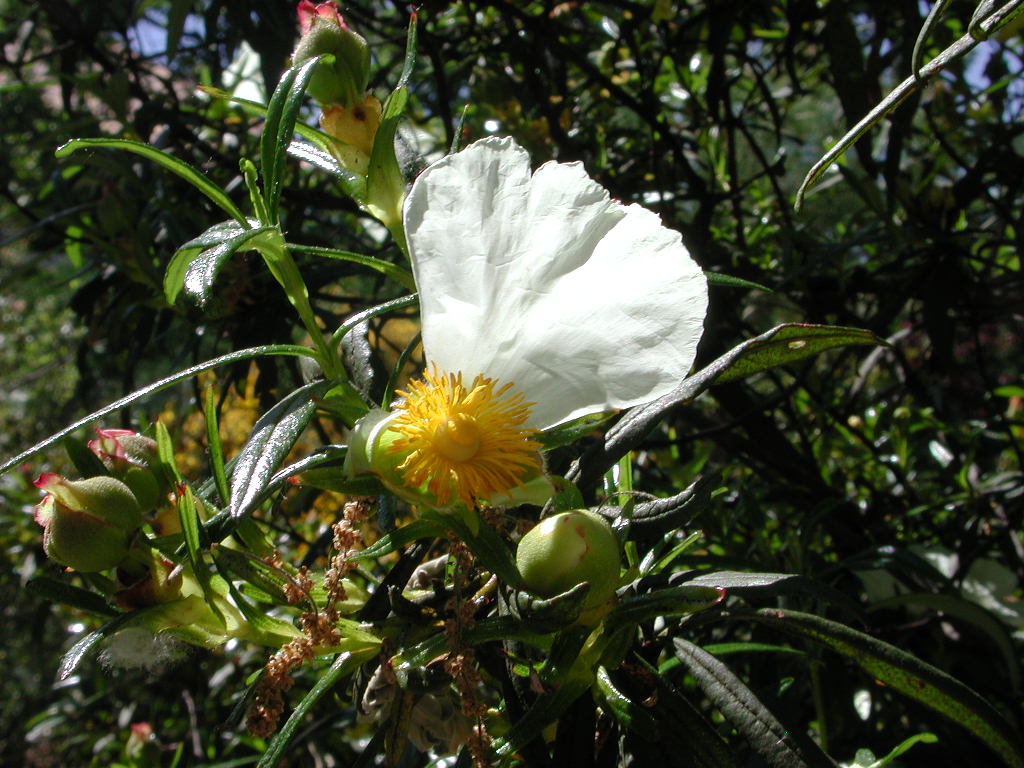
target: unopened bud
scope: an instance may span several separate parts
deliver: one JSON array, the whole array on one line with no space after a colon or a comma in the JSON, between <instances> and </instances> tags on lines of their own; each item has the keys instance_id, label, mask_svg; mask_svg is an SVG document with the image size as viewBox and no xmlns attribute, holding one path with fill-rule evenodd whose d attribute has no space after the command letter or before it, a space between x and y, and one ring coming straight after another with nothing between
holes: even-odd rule
<instances>
[{"instance_id":1,"label":"unopened bud","mask_svg":"<svg viewBox=\"0 0 1024 768\"><path fill-rule=\"evenodd\" d=\"M59 563L83 572L94 572L114 567L125 559L129 551L130 537L142 524L142 516L137 500L128 486L115 478L104 476L71 482L55 473L45 473L35 481L36 485L48 493L35 509L35 520L44 527L44 547L49 557Z\"/></svg>"},{"instance_id":2,"label":"unopened bud","mask_svg":"<svg viewBox=\"0 0 1024 768\"><path fill-rule=\"evenodd\" d=\"M150 467L158 458L157 445L155 441L131 430L119 429L97 429L98 438L88 442L87 446L102 462L109 472L129 486L142 509L151 509L158 504L161 493L160 482Z\"/></svg>"},{"instance_id":3,"label":"unopened bud","mask_svg":"<svg viewBox=\"0 0 1024 768\"><path fill-rule=\"evenodd\" d=\"M309 0L301 0L297 9L302 36L292 56L293 64L298 65L316 56L331 56L333 61L321 60L307 87L307 92L323 105L338 105L350 107L361 102L366 91L369 77L370 58L369 49L364 38L352 31L344 22L334 2L314 3Z\"/></svg>"},{"instance_id":4,"label":"unopened bud","mask_svg":"<svg viewBox=\"0 0 1024 768\"><path fill-rule=\"evenodd\" d=\"M586 610L606 602L613 596L618 585L620 560L618 541L609 523L597 514L584 510L573 510L546 518L525 534L519 542L516 554L516 563L525 585L534 594L547 598L567 592L583 582L590 583L590 591L581 608Z\"/></svg>"}]
</instances>

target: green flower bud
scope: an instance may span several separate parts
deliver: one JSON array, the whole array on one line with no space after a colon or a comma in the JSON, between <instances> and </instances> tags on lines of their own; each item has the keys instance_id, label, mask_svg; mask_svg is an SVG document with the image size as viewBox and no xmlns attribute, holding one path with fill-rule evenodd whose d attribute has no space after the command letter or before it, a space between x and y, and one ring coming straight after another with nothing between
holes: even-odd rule
<instances>
[{"instance_id":1,"label":"green flower bud","mask_svg":"<svg viewBox=\"0 0 1024 768\"><path fill-rule=\"evenodd\" d=\"M609 523L597 514L584 510L573 510L546 518L523 536L519 543L516 554L516 564L527 588L539 597L550 598L568 591L584 582L589 582L591 589L581 608L587 610L606 602L613 596L618 585L620 558L618 541Z\"/></svg>"},{"instance_id":2,"label":"green flower bud","mask_svg":"<svg viewBox=\"0 0 1024 768\"><path fill-rule=\"evenodd\" d=\"M36 506L35 519L44 529L44 547L49 557L59 563L83 572L94 572L108 569L121 563L128 555L131 536L142 524L142 516L137 500L128 486L112 477L101 476L78 481L69 481L55 473L44 473L34 483L49 494Z\"/></svg>"},{"instance_id":3,"label":"green flower bud","mask_svg":"<svg viewBox=\"0 0 1024 768\"><path fill-rule=\"evenodd\" d=\"M344 22L334 2L315 4L309 0L301 0L297 9L302 36L292 56L293 64L298 65L316 56L330 55L334 61L321 61L309 82L307 92L320 103L326 105L337 104L348 108L362 102L368 84L370 61L369 49L364 38L352 31Z\"/></svg>"},{"instance_id":4,"label":"green flower bud","mask_svg":"<svg viewBox=\"0 0 1024 768\"><path fill-rule=\"evenodd\" d=\"M88 442L87 447L100 459L111 474L128 485L143 509L151 509L159 504L161 493L160 481L149 467L158 461L157 445L154 440L132 431L123 429L97 429L98 438Z\"/></svg>"}]
</instances>

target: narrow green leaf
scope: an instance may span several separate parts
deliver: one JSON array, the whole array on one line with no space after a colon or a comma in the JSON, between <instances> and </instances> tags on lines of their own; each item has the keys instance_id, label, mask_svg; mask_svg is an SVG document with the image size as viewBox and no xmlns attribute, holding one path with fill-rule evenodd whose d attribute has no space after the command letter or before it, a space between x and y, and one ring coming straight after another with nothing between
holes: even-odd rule
<instances>
[{"instance_id":1,"label":"narrow green leaf","mask_svg":"<svg viewBox=\"0 0 1024 768\"><path fill-rule=\"evenodd\" d=\"M62 658L58 670L58 680L65 680L73 674L82 662L96 647L103 640L114 633L132 618L135 614L125 613L117 616L98 629L87 634L74 645Z\"/></svg>"},{"instance_id":2,"label":"narrow green leaf","mask_svg":"<svg viewBox=\"0 0 1024 768\"><path fill-rule=\"evenodd\" d=\"M709 720L662 675L645 662L642 657L637 656L636 661L650 672L655 686L655 702L650 711L657 721L667 750L685 751L687 758L683 763L688 768L737 768L737 763L732 751Z\"/></svg>"},{"instance_id":3,"label":"narrow green leaf","mask_svg":"<svg viewBox=\"0 0 1024 768\"><path fill-rule=\"evenodd\" d=\"M838 623L809 614L779 609L762 609L748 617L787 633L819 642L851 659L869 674L886 685L944 715L971 732L992 749L1010 768L1024 768L1024 744L1020 736L995 708L973 690L944 672L896 647Z\"/></svg>"},{"instance_id":4,"label":"narrow green leaf","mask_svg":"<svg viewBox=\"0 0 1024 768\"><path fill-rule=\"evenodd\" d=\"M165 271L163 285L165 297L169 305L173 305L184 284L186 273L190 265L197 255L208 248L218 245L240 234L251 227L242 226L232 219L212 226L200 235L179 247L173 256ZM253 221L253 227L258 224Z\"/></svg>"},{"instance_id":5,"label":"narrow green leaf","mask_svg":"<svg viewBox=\"0 0 1024 768\"><path fill-rule=\"evenodd\" d=\"M204 415L206 426L208 452L213 478L222 504L226 504L230 496L230 492L225 467L223 449L219 433L217 398L215 387L211 386L204 391Z\"/></svg>"},{"instance_id":6,"label":"narrow green leaf","mask_svg":"<svg viewBox=\"0 0 1024 768\"><path fill-rule=\"evenodd\" d=\"M113 402L66 427L15 456L0 464L0 475L37 453L49 447L73 432L107 415L205 371L243 360L265 356L282 355L315 357L313 351L307 348L295 345L263 345L230 353L184 370L149 385Z\"/></svg>"},{"instance_id":7,"label":"narrow green leaf","mask_svg":"<svg viewBox=\"0 0 1024 768\"><path fill-rule=\"evenodd\" d=\"M166 426L160 420L155 423L155 436L159 463L168 484L180 484L183 480L176 463L174 445Z\"/></svg>"},{"instance_id":8,"label":"narrow green leaf","mask_svg":"<svg viewBox=\"0 0 1024 768\"><path fill-rule=\"evenodd\" d=\"M604 443L591 447L567 476L582 487L590 487L620 457L637 446L647 437L657 424L675 409L693 400L714 384L735 379L782 364L795 361L828 349L854 344L886 344L883 340L864 330L839 327L798 324L786 324L777 327L728 351L710 364L682 381L676 389L653 402L632 408L607 432Z\"/></svg>"},{"instance_id":9,"label":"narrow green leaf","mask_svg":"<svg viewBox=\"0 0 1024 768\"><path fill-rule=\"evenodd\" d=\"M330 258L346 261L368 267L377 271L394 280L412 292L416 290L415 280L409 271L392 263L373 257L342 250L312 246L304 246L292 244L288 244L288 248L294 251L311 253Z\"/></svg>"},{"instance_id":10,"label":"narrow green leaf","mask_svg":"<svg viewBox=\"0 0 1024 768\"><path fill-rule=\"evenodd\" d=\"M650 743L660 740L659 729L654 717L640 705L632 701L615 686L607 670L603 667L599 667L597 672L595 689L600 698L602 706L625 729L634 731Z\"/></svg>"},{"instance_id":11,"label":"narrow green leaf","mask_svg":"<svg viewBox=\"0 0 1024 768\"><path fill-rule=\"evenodd\" d=\"M719 384L749 376L753 374L801 360L828 350L851 345L882 345L886 343L869 331L849 327L794 324L781 326L741 345L742 351L734 357L716 378L715 383Z\"/></svg>"},{"instance_id":12,"label":"narrow green leaf","mask_svg":"<svg viewBox=\"0 0 1024 768\"><path fill-rule=\"evenodd\" d=\"M260 147L265 202L269 219L266 224L277 224L284 166L299 111L302 105L306 86L314 71L319 59L315 56L297 67L291 67L283 74L271 98L267 111Z\"/></svg>"},{"instance_id":13,"label":"narrow green leaf","mask_svg":"<svg viewBox=\"0 0 1024 768\"><path fill-rule=\"evenodd\" d=\"M757 290L768 293L774 293L771 289L765 286L755 282L732 276L714 272L706 272L705 275L708 281L709 285L719 285L729 287Z\"/></svg>"},{"instance_id":14,"label":"narrow green leaf","mask_svg":"<svg viewBox=\"0 0 1024 768\"><path fill-rule=\"evenodd\" d=\"M330 667L317 681L308 694L301 700L285 723L269 743L256 768L274 768L301 726L307 722L307 717L315 704L344 678L354 673L361 665L375 656L379 650L374 646L355 652L346 652L339 654Z\"/></svg>"},{"instance_id":15,"label":"narrow green leaf","mask_svg":"<svg viewBox=\"0 0 1024 768\"><path fill-rule=\"evenodd\" d=\"M833 762L809 739L798 739L788 731L748 687L721 662L699 647L681 638L674 638L675 655L687 668L709 700L765 760L774 768L833 768Z\"/></svg>"},{"instance_id":16,"label":"narrow green leaf","mask_svg":"<svg viewBox=\"0 0 1024 768\"><path fill-rule=\"evenodd\" d=\"M232 582L225 573L236 577L256 587L273 599L278 605L287 605L289 601L285 589L289 581L282 572L268 565L266 561L243 550L220 546L213 551L215 563L228 582Z\"/></svg>"},{"instance_id":17,"label":"narrow green leaf","mask_svg":"<svg viewBox=\"0 0 1024 768\"><path fill-rule=\"evenodd\" d=\"M78 150L89 148L113 148L135 153L153 161L190 183L245 228L248 224L246 218L224 191L196 169L184 162L160 150L141 142L119 139L91 138L70 140L56 150L55 155L59 158L64 158Z\"/></svg>"},{"instance_id":18,"label":"narrow green leaf","mask_svg":"<svg viewBox=\"0 0 1024 768\"><path fill-rule=\"evenodd\" d=\"M547 649L550 645L550 637L528 630L517 620L510 616L491 616L479 621L472 627L463 631L462 639L467 644L472 646L505 640L517 640L538 648ZM419 669L448 650L448 638L442 633L438 632L416 645L405 649L394 657L393 666L397 674L401 673L408 674L411 670Z\"/></svg>"},{"instance_id":19,"label":"narrow green leaf","mask_svg":"<svg viewBox=\"0 0 1024 768\"><path fill-rule=\"evenodd\" d=\"M328 173L338 181L343 191L361 205L366 197L366 177L342 167L330 152L315 145L303 142L293 141L288 148L288 153L299 160L304 161Z\"/></svg>"},{"instance_id":20,"label":"narrow green leaf","mask_svg":"<svg viewBox=\"0 0 1024 768\"><path fill-rule=\"evenodd\" d=\"M1001 653L1009 683L1013 691L1018 692L1021 686L1020 662L1011 636L1005 625L983 607L957 595L937 593L914 593L892 597L871 605L869 611L874 612L893 608L899 606L915 606L941 612L949 616L971 624L987 635Z\"/></svg>"},{"instance_id":21,"label":"narrow green leaf","mask_svg":"<svg viewBox=\"0 0 1024 768\"><path fill-rule=\"evenodd\" d=\"M293 392L272 408L258 420L249 439L236 458L230 485L230 515L236 518L247 514L259 501L278 467L306 427L316 408L315 398L330 388L333 382L322 380L304 386Z\"/></svg>"},{"instance_id":22,"label":"narrow green leaf","mask_svg":"<svg viewBox=\"0 0 1024 768\"><path fill-rule=\"evenodd\" d=\"M1013 18L1024 11L1024 4L1018 0L1011 0L979 22L974 18L968 32L919 69L915 66L913 73L893 89L812 166L797 191L794 206L796 213L801 210L807 191L825 172L830 166L875 125L896 108L932 76L938 73L953 61L964 56L984 40L1013 20ZM915 53L915 62L920 54Z\"/></svg>"},{"instance_id":23,"label":"narrow green leaf","mask_svg":"<svg viewBox=\"0 0 1024 768\"><path fill-rule=\"evenodd\" d=\"M685 580L686 584L725 589L728 593L742 596L746 598L797 594L808 595L830 602L846 610L859 620L865 620L864 612L857 603L838 590L823 582L797 574L767 573L732 571L718 571L699 574Z\"/></svg>"},{"instance_id":24,"label":"narrow green leaf","mask_svg":"<svg viewBox=\"0 0 1024 768\"><path fill-rule=\"evenodd\" d=\"M593 433L609 422L617 413L613 411L607 411L587 415L539 433L535 438L546 451L557 447L574 443L581 438Z\"/></svg>"},{"instance_id":25,"label":"narrow green leaf","mask_svg":"<svg viewBox=\"0 0 1024 768\"><path fill-rule=\"evenodd\" d=\"M211 609L215 610L215 598L210 586L210 580L211 572L203 556L204 543L203 534L195 501L190 488L183 484L178 487L176 502L187 555L194 574L199 581Z\"/></svg>"},{"instance_id":26,"label":"narrow green leaf","mask_svg":"<svg viewBox=\"0 0 1024 768\"><path fill-rule=\"evenodd\" d=\"M707 609L722 601L725 596L725 590L709 587L685 584L656 590L642 595L624 597L616 607L606 617L605 622L609 630L628 625L633 625L659 617L684 615Z\"/></svg>"},{"instance_id":27,"label":"narrow green leaf","mask_svg":"<svg viewBox=\"0 0 1024 768\"><path fill-rule=\"evenodd\" d=\"M380 402L386 407L389 405L394 397L394 393L398 386L400 379L416 348L419 347L422 341L422 334L419 330L406 345L402 352L397 359L390 375Z\"/></svg>"},{"instance_id":28,"label":"narrow green leaf","mask_svg":"<svg viewBox=\"0 0 1024 768\"><path fill-rule=\"evenodd\" d=\"M371 545L362 551L349 556L350 560L374 559L387 555L416 540L427 538L435 538L443 536L445 532L444 527L435 520L420 518L383 536Z\"/></svg>"},{"instance_id":29,"label":"narrow green leaf","mask_svg":"<svg viewBox=\"0 0 1024 768\"><path fill-rule=\"evenodd\" d=\"M552 723L556 720L582 695L591 687L592 680L575 677L569 679L556 689L540 694L523 716L513 724L504 737L495 740L496 752L503 757L512 755L537 737Z\"/></svg>"},{"instance_id":30,"label":"narrow green leaf","mask_svg":"<svg viewBox=\"0 0 1024 768\"><path fill-rule=\"evenodd\" d=\"M25 586L27 591L51 602L70 606L91 613L103 616L115 616L119 613L109 605L104 598L95 593L49 577L43 576L30 579Z\"/></svg>"},{"instance_id":31,"label":"narrow green leaf","mask_svg":"<svg viewBox=\"0 0 1024 768\"><path fill-rule=\"evenodd\" d=\"M455 534L463 540L482 566L493 573L507 585L520 589L524 587L510 547L490 524L480 521L475 532L460 515L444 513L431 513L430 517ZM471 516L477 514L470 511Z\"/></svg>"},{"instance_id":32,"label":"narrow green leaf","mask_svg":"<svg viewBox=\"0 0 1024 768\"><path fill-rule=\"evenodd\" d=\"M331 347L336 350L341 341L350 331L361 323L376 316L413 305L419 300L416 293L411 295L388 301L358 313L346 320L334 333L331 338Z\"/></svg>"},{"instance_id":33,"label":"narrow green leaf","mask_svg":"<svg viewBox=\"0 0 1024 768\"><path fill-rule=\"evenodd\" d=\"M938 737L931 733L926 732L915 734L907 738L893 749L884 757L871 764L870 768L884 768L900 756L918 743L938 743Z\"/></svg>"},{"instance_id":34,"label":"narrow green leaf","mask_svg":"<svg viewBox=\"0 0 1024 768\"><path fill-rule=\"evenodd\" d=\"M184 271L182 286L186 294L195 300L203 308L211 296L216 278L224 264L237 252L258 249L259 238L275 228L262 227L257 229L246 230L208 249L193 255ZM170 296L171 292L165 275L165 295ZM176 274L182 265L172 261Z\"/></svg>"}]
</instances>

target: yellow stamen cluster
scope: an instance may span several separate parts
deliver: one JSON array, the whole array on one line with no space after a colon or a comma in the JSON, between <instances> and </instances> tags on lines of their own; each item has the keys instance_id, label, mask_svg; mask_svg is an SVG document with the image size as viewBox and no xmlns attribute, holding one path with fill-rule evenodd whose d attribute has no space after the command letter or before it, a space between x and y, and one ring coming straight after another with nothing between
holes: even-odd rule
<instances>
[{"instance_id":1,"label":"yellow stamen cluster","mask_svg":"<svg viewBox=\"0 0 1024 768\"><path fill-rule=\"evenodd\" d=\"M396 409L397 415L391 429L402 435L389 447L389 453L409 453L398 469L407 485L413 487L426 486L441 508L448 506L454 496L469 506L522 484L522 478L530 470L540 470L539 443L530 439L537 431L523 426L532 404L523 401L523 395L510 393L513 383L506 383L498 388L494 380L478 375L468 387L463 384L462 373L442 373L435 367L424 374L424 380L411 383L406 391L397 393L405 399Z\"/></svg>"}]
</instances>

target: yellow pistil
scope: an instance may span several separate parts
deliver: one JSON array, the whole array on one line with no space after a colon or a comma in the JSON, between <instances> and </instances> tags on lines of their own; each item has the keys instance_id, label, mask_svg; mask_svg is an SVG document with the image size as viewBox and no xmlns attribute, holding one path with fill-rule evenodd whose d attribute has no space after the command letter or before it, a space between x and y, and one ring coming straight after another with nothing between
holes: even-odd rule
<instances>
[{"instance_id":1,"label":"yellow pistil","mask_svg":"<svg viewBox=\"0 0 1024 768\"><path fill-rule=\"evenodd\" d=\"M388 449L390 453L409 453L398 469L407 485L414 488L425 484L441 508L448 506L454 495L471 508L478 500L490 498L522 484L522 478L530 470L540 470L539 444L531 439L536 430L522 426L528 417L531 404L524 402L523 395L510 393L512 382L498 386L494 380L478 375L468 387L464 386L461 373L442 373L435 366L424 374L424 380L411 383L406 391L396 393L405 398L396 408L397 415L391 428L401 435Z\"/></svg>"}]
</instances>

